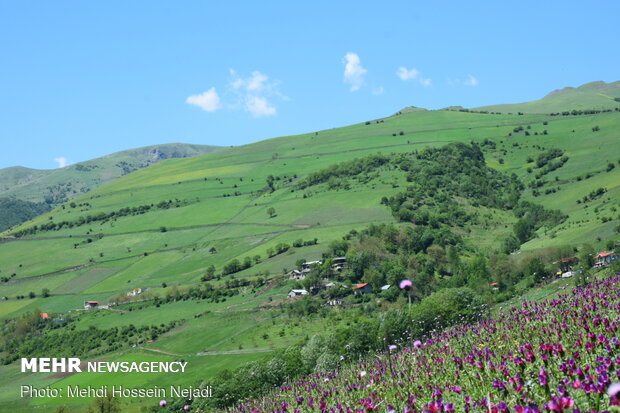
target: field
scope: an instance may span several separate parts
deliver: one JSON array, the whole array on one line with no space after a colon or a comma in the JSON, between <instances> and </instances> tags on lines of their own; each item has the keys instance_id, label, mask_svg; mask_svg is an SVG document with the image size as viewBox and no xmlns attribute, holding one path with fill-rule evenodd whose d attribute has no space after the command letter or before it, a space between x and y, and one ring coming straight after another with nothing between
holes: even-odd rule
<instances>
[{"instance_id":1,"label":"field","mask_svg":"<svg viewBox=\"0 0 620 413\"><path fill-rule=\"evenodd\" d=\"M149 343L139 343L98 356L111 360L149 358L160 360L183 358L190 362L191 372L173 379L185 385L214 377L220 372L260 358L273 351L303 341L326 328L325 319L311 317L300 324L286 312L287 294L297 283L283 274L296 267L297 260L318 260L332 242L372 224L388 223L403 226L380 200L402 191L409 183L399 169L381 168L365 182L351 181L347 188L320 184L301 189L298 183L310 174L338 163L381 153L390 157L456 142L479 144L489 167L516 176L527 185L522 198L565 213L568 219L552 229L540 229L534 238L521 245L519 254L588 243L601 250L607 240L617 240L620 203L620 111L570 115L551 115L556 106L541 113L482 113L453 110L411 111L346 127L266 140L190 158L165 160L112 181L2 234L0 242L0 296L0 320L9 320L36 309L51 314L52 318L76 317L72 325L78 330L144 327L176 322L176 326ZM465 204L469 211L485 217L480 223L460 230L479 248L494 250L511 231L516 219L510 212ZM152 298L179 295L206 281L214 288L235 288L235 294L214 300L191 298L154 305ZM78 383L96 385L118 382L119 377L92 374L58 378L28 375L27 383L60 386ZM14 382L19 376L16 363L0 367L0 410L17 405ZM537 178L536 158L553 147L568 157L563 165ZM83 301L95 300L105 304L119 302L134 288L147 289L132 303L121 304L108 310L83 311ZM242 262L248 256L253 265L233 274L204 278L212 265L218 273L235 258ZM121 379L134 386L167 385L171 377L138 375ZM40 412L60 401L43 399L34 401ZM346 315L329 322L334 329L349 322ZM279 255L266 253L284 243L290 247ZM316 239L316 244L292 247L297 240L310 241ZM600 187L604 193L583 200ZM140 402L127 408L139 412ZM536 188L527 184L538 181Z\"/></svg>"}]
</instances>

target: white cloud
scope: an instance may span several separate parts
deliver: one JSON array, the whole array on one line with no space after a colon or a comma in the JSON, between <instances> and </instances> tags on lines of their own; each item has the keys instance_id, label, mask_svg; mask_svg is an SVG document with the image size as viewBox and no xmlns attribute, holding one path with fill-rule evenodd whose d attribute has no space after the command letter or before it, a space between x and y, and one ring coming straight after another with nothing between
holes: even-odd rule
<instances>
[{"instance_id":1,"label":"white cloud","mask_svg":"<svg viewBox=\"0 0 620 413\"><path fill-rule=\"evenodd\" d=\"M426 78L420 77L419 80L420 84L425 87L432 86L432 82L430 78Z\"/></svg>"},{"instance_id":2,"label":"white cloud","mask_svg":"<svg viewBox=\"0 0 620 413\"><path fill-rule=\"evenodd\" d=\"M355 91L364 85L364 76L367 71L361 64L360 56L355 53L349 52L344 56L343 63L345 64L344 77L344 82L351 84L350 91Z\"/></svg>"},{"instance_id":3,"label":"white cloud","mask_svg":"<svg viewBox=\"0 0 620 413\"><path fill-rule=\"evenodd\" d=\"M239 76L235 70L230 69L231 80L229 85L236 98L236 102L232 103L230 109L242 109L257 117L271 116L277 114L277 108L271 103L272 98L280 99L285 101L290 100L278 90L278 81L270 81L269 77L259 71L254 71L246 78Z\"/></svg>"},{"instance_id":4,"label":"white cloud","mask_svg":"<svg viewBox=\"0 0 620 413\"><path fill-rule=\"evenodd\" d=\"M219 96L214 86L212 88L205 92L201 94L189 96L186 100L186 103L197 106L204 110L208 112L213 112L217 110L221 107Z\"/></svg>"},{"instance_id":5,"label":"white cloud","mask_svg":"<svg viewBox=\"0 0 620 413\"><path fill-rule=\"evenodd\" d=\"M259 117L275 115L277 111L267 100L267 99L256 96L250 95L247 99L246 106L246 110L251 113L255 117Z\"/></svg>"},{"instance_id":6,"label":"white cloud","mask_svg":"<svg viewBox=\"0 0 620 413\"><path fill-rule=\"evenodd\" d=\"M222 108L230 110L242 110L248 112L254 117L272 116L277 114L277 109L273 102L275 100L287 101L290 99L279 91L279 81L273 81L265 74L259 71L252 71L248 77L241 76L233 69L229 69L230 79L226 88L222 100L214 87L203 93L191 96L186 99L187 104L195 105L206 111L212 112Z\"/></svg>"},{"instance_id":7,"label":"white cloud","mask_svg":"<svg viewBox=\"0 0 620 413\"><path fill-rule=\"evenodd\" d=\"M432 79L423 77L418 69L414 68L408 69L402 66L397 69L396 74L402 81L406 81L415 80L421 85L427 87L432 85Z\"/></svg>"},{"instance_id":8,"label":"white cloud","mask_svg":"<svg viewBox=\"0 0 620 413\"><path fill-rule=\"evenodd\" d=\"M478 80L474 76L470 74L467 79L467 80L464 81L464 85L469 86L476 86L479 84Z\"/></svg>"},{"instance_id":9,"label":"white cloud","mask_svg":"<svg viewBox=\"0 0 620 413\"><path fill-rule=\"evenodd\" d=\"M69 160L67 158L63 157L56 157L58 158L54 158L54 161L58 163L58 167L61 168L63 168L69 164Z\"/></svg>"},{"instance_id":10,"label":"white cloud","mask_svg":"<svg viewBox=\"0 0 620 413\"><path fill-rule=\"evenodd\" d=\"M372 91L372 94L375 95L382 95L385 91L383 87L381 86L376 88L375 87Z\"/></svg>"},{"instance_id":11,"label":"white cloud","mask_svg":"<svg viewBox=\"0 0 620 413\"><path fill-rule=\"evenodd\" d=\"M419 75L419 71L416 68L408 69L402 65L401 67L399 67L396 73L399 78L404 81L412 79L414 79Z\"/></svg>"}]
</instances>

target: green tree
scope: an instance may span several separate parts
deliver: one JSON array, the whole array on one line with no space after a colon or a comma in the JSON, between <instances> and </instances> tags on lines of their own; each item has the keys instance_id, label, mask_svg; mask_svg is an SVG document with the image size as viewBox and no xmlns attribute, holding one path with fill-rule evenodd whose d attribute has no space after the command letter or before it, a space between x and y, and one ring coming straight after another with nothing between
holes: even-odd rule
<instances>
[{"instance_id":1,"label":"green tree","mask_svg":"<svg viewBox=\"0 0 620 413\"><path fill-rule=\"evenodd\" d=\"M41 292L42 297L44 297L45 298L50 296L50 290L48 288L44 288L43 290L42 288L42 294Z\"/></svg>"},{"instance_id":2,"label":"green tree","mask_svg":"<svg viewBox=\"0 0 620 413\"><path fill-rule=\"evenodd\" d=\"M276 211L274 207L271 207L267 209L267 214L268 214L270 218L272 218L276 215Z\"/></svg>"},{"instance_id":3,"label":"green tree","mask_svg":"<svg viewBox=\"0 0 620 413\"><path fill-rule=\"evenodd\" d=\"M533 258L528 262L527 267L527 273L532 276L537 283L543 281L549 275L547 270L543 262L538 258Z\"/></svg>"}]
</instances>

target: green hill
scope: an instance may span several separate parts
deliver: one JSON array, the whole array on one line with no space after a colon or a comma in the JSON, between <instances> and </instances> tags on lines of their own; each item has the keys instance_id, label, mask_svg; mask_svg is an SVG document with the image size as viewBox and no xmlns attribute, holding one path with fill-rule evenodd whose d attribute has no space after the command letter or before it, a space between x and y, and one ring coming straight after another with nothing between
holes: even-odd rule
<instances>
[{"instance_id":1,"label":"green hill","mask_svg":"<svg viewBox=\"0 0 620 413\"><path fill-rule=\"evenodd\" d=\"M3 212L0 216L0 231L38 215L31 213L36 210L42 212L46 210L41 204L47 205L49 209L61 203L68 201L105 183L134 171L166 159L191 157L217 151L221 147L200 145L178 144L166 144L145 147L119 152L99 158L52 170L38 170L19 166L0 169L0 198L10 198L34 203L24 210L25 204L4 203L2 206Z\"/></svg>"},{"instance_id":2,"label":"green hill","mask_svg":"<svg viewBox=\"0 0 620 413\"><path fill-rule=\"evenodd\" d=\"M585 84L576 88L572 87L568 87L551 92L542 99L530 102L514 104L505 104L486 106L475 108L473 110L506 113L560 113L566 111L590 111L595 110L600 111L620 108L620 81L609 83L598 81Z\"/></svg>"},{"instance_id":3,"label":"green hill","mask_svg":"<svg viewBox=\"0 0 620 413\"><path fill-rule=\"evenodd\" d=\"M29 380L55 385L123 382L135 385L192 384L307 339L317 332L363 330L364 320L407 301L397 288L368 298L351 294L349 286L361 282L379 286L410 277L414 282L410 298L418 300L437 289L467 285L490 302L522 292L536 273L519 262L539 255L548 265L568 248L588 243L603 249L606 240L618 240L620 181L619 111L583 114L504 114L417 110L341 128L273 139L184 159L167 159L108 182L2 234L0 245L0 296L0 319L9 320L38 309L68 323L67 328L52 328L37 320L33 331L14 341L0 339L0 358L11 363L15 356L41 351L76 352L83 358L105 357L109 360L184 359L193 367L187 374L150 376L78 375L62 377L40 375ZM0 368L0 407L30 407L28 400L17 401L13 387L19 375L15 362ZM286 298L291 288L311 287L326 277L337 287L300 300ZM314 259L325 261L307 281L292 281L286 272ZM76 312L86 300L118 304L111 310ZM346 255L351 268L335 273L328 258ZM324 305L327 299L343 300L342 309ZM40 398L34 405L54 405L63 401ZM147 289L133 298L126 295L137 287ZM127 406L127 411L139 411L140 402ZM499 294L489 286L492 281L501 286Z\"/></svg>"}]
</instances>

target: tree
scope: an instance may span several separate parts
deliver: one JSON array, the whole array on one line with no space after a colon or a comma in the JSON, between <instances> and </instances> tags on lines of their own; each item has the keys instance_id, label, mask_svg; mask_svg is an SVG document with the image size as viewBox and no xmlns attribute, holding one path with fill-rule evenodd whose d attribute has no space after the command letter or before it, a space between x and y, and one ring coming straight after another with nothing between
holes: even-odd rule
<instances>
[{"instance_id":1,"label":"tree","mask_svg":"<svg viewBox=\"0 0 620 413\"><path fill-rule=\"evenodd\" d=\"M217 253L217 251L215 247L211 247L209 250L209 253L213 254Z\"/></svg>"},{"instance_id":2,"label":"tree","mask_svg":"<svg viewBox=\"0 0 620 413\"><path fill-rule=\"evenodd\" d=\"M582 246L579 256L579 260L581 268L584 272L588 270L593 267L595 263L594 254L594 248L590 244L586 244Z\"/></svg>"},{"instance_id":3,"label":"tree","mask_svg":"<svg viewBox=\"0 0 620 413\"><path fill-rule=\"evenodd\" d=\"M41 293L42 297L46 298L50 296L50 290L47 288L43 288Z\"/></svg>"},{"instance_id":4,"label":"tree","mask_svg":"<svg viewBox=\"0 0 620 413\"><path fill-rule=\"evenodd\" d=\"M540 282L544 280L547 276L547 271L542 261L538 258L534 258L528 262L527 269L528 274L532 276L536 282Z\"/></svg>"},{"instance_id":5,"label":"tree","mask_svg":"<svg viewBox=\"0 0 620 413\"><path fill-rule=\"evenodd\" d=\"M268 207L267 214L268 214L270 218L272 218L276 215L276 211L274 207L270 207L269 209Z\"/></svg>"},{"instance_id":6,"label":"tree","mask_svg":"<svg viewBox=\"0 0 620 413\"><path fill-rule=\"evenodd\" d=\"M36 294L35 293L31 291L30 293L29 291L29 298L31 298L31 299L36 297Z\"/></svg>"}]
</instances>

